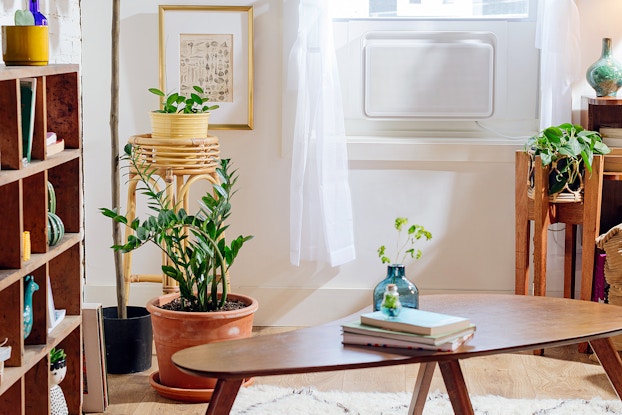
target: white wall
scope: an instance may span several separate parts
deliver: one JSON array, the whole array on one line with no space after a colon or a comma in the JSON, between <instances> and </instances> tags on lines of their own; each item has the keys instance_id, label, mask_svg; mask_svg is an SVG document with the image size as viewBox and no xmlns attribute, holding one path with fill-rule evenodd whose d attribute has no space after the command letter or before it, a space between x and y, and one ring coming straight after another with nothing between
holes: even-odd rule
<instances>
[{"instance_id":1,"label":"white wall","mask_svg":"<svg viewBox=\"0 0 622 415\"><path fill-rule=\"evenodd\" d=\"M291 10L291 0L262 0L254 2L231 2L236 5L254 4L255 17L255 129L251 131L218 131L223 157L232 157L241 174L230 234L249 233L256 236L242 252L231 272L233 290L255 296L261 304L255 322L260 325L305 325L325 321L356 310L370 302L371 290L385 272L376 255L379 244L393 242L392 220L397 216L405 216L425 226L434 233L434 240L423 247L424 257L406 272L424 293L455 291L481 291L514 292L514 151L521 145L500 141L488 145L475 142L427 140L371 140L354 142L349 145L357 260L339 268L316 264L304 264L299 268L289 265L289 182L290 160L282 146L288 139L281 137L282 43L281 26L283 10ZM102 1L82 2L83 67L87 286L85 292L86 301L98 301L110 306L114 300L110 224L96 209L109 205L109 159L110 3ZM149 131L147 112L158 105L146 89L158 85L157 28L157 1L146 0L139 2L122 2L121 93L120 135L123 143L129 136ZM622 12L616 0L582 0L583 67L587 68L599 56L601 36L611 36L616 47L622 40L622 33L611 10ZM132 286L132 303L143 304L145 299L159 294L159 286L152 284ZM553 258L549 274L550 290L560 292L562 287L559 258ZM179 0L167 4L223 4L219 2ZM592 93L581 81L575 89L581 93ZM160 258L156 255L145 261L157 268ZM622 49L615 54L622 60Z\"/></svg>"}]
</instances>

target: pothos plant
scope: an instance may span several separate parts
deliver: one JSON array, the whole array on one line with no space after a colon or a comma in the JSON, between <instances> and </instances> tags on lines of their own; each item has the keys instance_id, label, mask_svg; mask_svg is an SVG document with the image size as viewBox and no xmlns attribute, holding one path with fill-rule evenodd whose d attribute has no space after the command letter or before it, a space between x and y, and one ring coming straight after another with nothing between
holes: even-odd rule
<instances>
[{"instance_id":1,"label":"pothos plant","mask_svg":"<svg viewBox=\"0 0 622 415\"><path fill-rule=\"evenodd\" d=\"M545 129L529 139L525 145L525 150L534 157L539 155L543 168L550 165L554 167L549 178L549 195L558 193L567 186L574 187L580 186L580 177L583 172L583 166L591 175L593 158L595 154L608 154L611 150L602 141L601 135L595 131L584 130L582 126L565 123L558 126L553 126Z\"/></svg>"},{"instance_id":2,"label":"pothos plant","mask_svg":"<svg viewBox=\"0 0 622 415\"><path fill-rule=\"evenodd\" d=\"M404 264L407 259L414 261L419 259L422 255L422 251L414 246L421 239L428 241L432 239L432 234L421 225L415 224L408 227L408 218L399 217L395 219L394 226L398 233L396 241L394 261L391 260L387 253L387 249L385 245L380 246L377 251L382 263L393 264Z\"/></svg>"},{"instance_id":3,"label":"pothos plant","mask_svg":"<svg viewBox=\"0 0 622 415\"><path fill-rule=\"evenodd\" d=\"M154 175L155 169L147 163L142 162L128 143L125 148L124 159L129 160L130 168L139 181L138 191L146 196L148 208L154 212L143 220L136 218L130 222L127 217L119 214L114 210L101 208L101 213L115 221L129 226L134 232L123 245L115 245L111 248L125 253L133 251L147 244L153 244L163 251L170 262L162 266L163 273L179 283L181 307L183 311L194 311L201 312L222 310L227 303L228 285L226 279L227 272L245 242L253 236L239 236L227 244L224 231L229 227L225 223L231 212L231 198L234 193L233 188L238 178L235 170L231 170L229 159L223 159L216 170L219 178L219 184L212 184L212 190L200 198L198 212L192 215L174 205L166 195L166 188L158 192L156 184L159 180Z\"/></svg>"},{"instance_id":4,"label":"pothos plant","mask_svg":"<svg viewBox=\"0 0 622 415\"><path fill-rule=\"evenodd\" d=\"M162 113L181 113L185 114L200 113L205 113L219 108L219 105L211 105L206 104L209 99L203 95L205 90L198 86L192 86L193 91L188 98L176 92L169 93L168 95L156 88L149 88L150 92L164 99L161 102L162 108L153 112Z\"/></svg>"}]
</instances>

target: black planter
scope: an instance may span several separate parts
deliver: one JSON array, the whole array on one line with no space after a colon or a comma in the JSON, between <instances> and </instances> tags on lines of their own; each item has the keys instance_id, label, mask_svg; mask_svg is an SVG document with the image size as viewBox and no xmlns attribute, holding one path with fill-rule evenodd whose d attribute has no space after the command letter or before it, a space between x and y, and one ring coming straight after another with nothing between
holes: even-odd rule
<instances>
[{"instance_id":1,"label":"black planter","mask_svg":"<svg viewBox=\"0 0 622 415\"><path fill-rule=\"evenodd\" d=\"M103 308L105 345L106 345L107 372L111 374L124 374L140 372L150 369L152 362L152 350L153 338L151 320L151 316L145 307L127 306L128 319L118 319L117 307L109 307Z\"/></svg>"}]
</instances>

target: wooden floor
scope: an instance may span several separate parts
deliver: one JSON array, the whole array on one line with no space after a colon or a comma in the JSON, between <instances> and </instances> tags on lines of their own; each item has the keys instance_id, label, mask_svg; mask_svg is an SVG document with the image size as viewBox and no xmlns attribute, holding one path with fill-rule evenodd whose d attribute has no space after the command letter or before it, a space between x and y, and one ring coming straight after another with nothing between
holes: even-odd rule
<instances>
[{"instance_id":1,"label":"wooden floor","mask_svg":"<svg viewBox=\"0 0 622 415\"><path fill-rule=\"evenodd\" d=\"M618 399L599 363L587 354L578 353L576 345L558 348L546 349L544 356L536 356L530 353L510 354L473 358L461 362L468 389L472 395L497 395L512 398L543 398L590 399L594 397L605 399ZM366 391L391 392L412 391L419 365L409 365L357 370L256 378L255 385L267 384L285 387L314 387L319 390ZM149 385L148 374L158 369L154 358L154 365L149 371L130 375L108 375L110 403L106 415L204 414L207 404L185 404L161 398ZM431 390L445 390L437 367ZM257 328L258 335L285 330L287 328Z\"/></svg>"}]
</instances>

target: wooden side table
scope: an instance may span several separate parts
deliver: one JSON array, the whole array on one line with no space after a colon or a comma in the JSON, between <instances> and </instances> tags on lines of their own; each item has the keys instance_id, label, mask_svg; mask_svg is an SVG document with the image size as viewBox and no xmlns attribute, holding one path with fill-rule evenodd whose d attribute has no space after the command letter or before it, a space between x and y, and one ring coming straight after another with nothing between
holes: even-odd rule
<instances>
[{"instance_id":1,"label":"wooden side table","mask_svg":"<svg viewBox=\"0 0 622 415\"><path fill-rule=\"evenodd\" d=\"M533 237L534 249L534 296L546 296L546 273L548 228L551 223L566 223L565 238L564 284L564 297L574 298L576 231L578 225L583 225L582 246L582 269L580 298L587 301L591 300L595 247L595 241L600 228L600 216L603 173L603 156L595 156L592 165L592 175L587 174L584 183L583 202L559 203L550 203L548 195L548 168L535 168L534 199L528 198L529 155L523 151L516 151L515 202L516 220L516 253L515 294L528 295L530 239L530 221L534 221L534 233ZM540 158L536 157L536 165L541 167Z\"/></svg>"}]
</instances>

